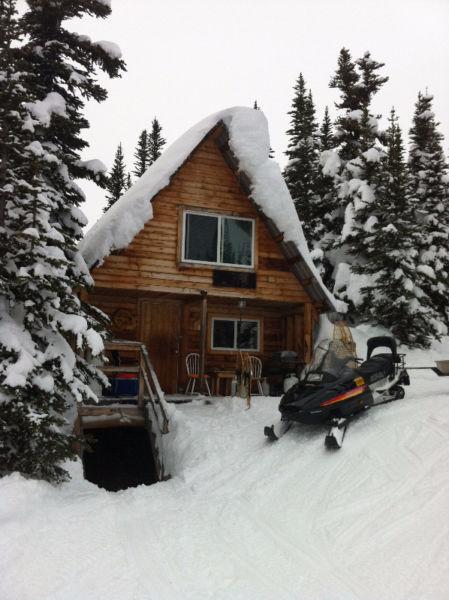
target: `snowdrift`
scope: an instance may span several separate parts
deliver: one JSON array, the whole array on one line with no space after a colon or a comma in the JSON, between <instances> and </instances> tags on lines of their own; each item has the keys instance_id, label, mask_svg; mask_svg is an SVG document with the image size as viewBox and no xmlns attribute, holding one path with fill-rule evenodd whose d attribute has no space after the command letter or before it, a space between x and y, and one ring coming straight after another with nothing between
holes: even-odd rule
<instances>
[{"instance_id":1,"label":"snowdrift","mask_svg":"<svg viewBox=\"0 0 449 600\"><path fill-rule=\"evenodd\" d=\"M263 426L278 418L276 398L254 398L252 410L244 411L245 401L227 398L207 407L198 401L175 409L168 460L172 463L174 477L167 482L110 494L83 480L79 463L71 465L72 481L57 488L14 475L0 480L0 555L2 559L1 600L102 600L188 600L446 600L449 596L449 523L446 515L449 502L449 381L428 371L411 371L412 382L405 399L371 410L352 424L342 451L330 453L323 448L324 431L305 427L293 429L276 445L268 444L263 435ZM415 364L429 360L426 353L412 353ZM373 332L357 329L358 343ZM433 350L448 355L449 343Z\"/></svg>"}]
</instances>

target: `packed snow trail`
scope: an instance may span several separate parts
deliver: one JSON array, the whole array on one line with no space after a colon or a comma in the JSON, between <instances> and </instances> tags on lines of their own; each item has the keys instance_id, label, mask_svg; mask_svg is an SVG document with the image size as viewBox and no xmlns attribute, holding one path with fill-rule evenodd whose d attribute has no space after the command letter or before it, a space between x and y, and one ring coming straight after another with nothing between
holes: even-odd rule
<instances>
[{"instance_id":1,"label":"packed snow trail","mask_svg":"<svg viewBox=\"0 0 449 600\"><path fill-rule=\"evenodd\" d=\"M82 479L79 465L72 466L73 481L58 488L15 475L0 480L0 512L1 600L209 600L447 600L449 596L449 469L449 380L425 371L411 371L412 383L404 399L373 409L351 424L342 451L326 452L323 445L326 428L294 427L277 443L270 444L263 435L263 426L278 419L276 398L254 398L252 409L246 412L243 399L221 399L208 406L198 402L176 408L171 460L178 461L172 481L111 494Z\"/></svg>"}]
</instances>

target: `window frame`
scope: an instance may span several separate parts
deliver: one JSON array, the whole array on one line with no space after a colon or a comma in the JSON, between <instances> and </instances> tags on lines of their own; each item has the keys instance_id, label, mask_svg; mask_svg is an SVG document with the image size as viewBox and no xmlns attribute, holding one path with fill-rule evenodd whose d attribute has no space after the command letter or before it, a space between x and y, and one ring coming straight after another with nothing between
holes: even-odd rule
<instances>
[{"instance_id":1,"label":"window frame","mask_svg":"<svg viewBox=\"0 0 449 600\"><path fill-rule=\"evenodd\" d=\"M261 352L261 334L262 328L260 319L252 318L227 317L221 316L213 316L211 319L211 325L210 346L211 350L216 351L235 352L239 351L248 352ZM214 327L215 321L230 321L234 322L234 341L235 347L231 348L219 347L214 346ZM257 348L238 348L237 343L238 331L238 327L237 325L240 321L245 322L257 323Z\"/></svg>"},{"instance_id":2,"label":"window frame","mask_svg":"<svg viewBox=\"0 0 449 600\"><path fill-rule=\"evenodd\" d=\"M191 264L208 265L212 267L230 268L250 270L255 270L255 254L256 242L255 238L256 232L256 218L238 216L230 214L217 213L206 211L190 209L184 209L182 217L181 261L183 263ZM251 234L252 238L251 243L251 264L247 265L217 261L205 261L187 258L185 254L186 252L186 228L187 216L189 214L202 216L213 217L217 218L218 222L217 229L217 258L219 258L221 253L222 229L222 219L231 219L251 222Z\"/></svg>"}]
</instances>

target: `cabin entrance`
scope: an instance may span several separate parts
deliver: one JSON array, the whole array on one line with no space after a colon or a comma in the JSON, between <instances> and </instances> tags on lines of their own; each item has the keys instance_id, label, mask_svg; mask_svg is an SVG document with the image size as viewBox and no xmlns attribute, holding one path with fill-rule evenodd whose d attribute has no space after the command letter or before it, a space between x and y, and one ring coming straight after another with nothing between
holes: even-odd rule
<instances>
[{"instance_id":1,"label":"cabin entrance","mask_svg":"<svg viewBox=\"0 0 449 600\"><path fill-rule=\"evenodd\" d=\"M180 316L181 306L180 302L167 300L143 300L140 305L140 340L145 344L154 367L162 389L167 393L176 393L178 385L180 332Z\"/></svg>"},{"instance_id":2,"label":"cabin entrance","mask_svg":"<svg viewBox=\"0 0 449 600\"><path fill-rule=\"evenodd\" d=\"M157 473L148 432L145 428L137 427L111 427L90 429L85 432L89 437L89 444L90 448L86 448L83 453L83 459L85 478L89 481L109 491L116 491L143 484L148 485L158 482Z\"/></svg>"}]
</instances>

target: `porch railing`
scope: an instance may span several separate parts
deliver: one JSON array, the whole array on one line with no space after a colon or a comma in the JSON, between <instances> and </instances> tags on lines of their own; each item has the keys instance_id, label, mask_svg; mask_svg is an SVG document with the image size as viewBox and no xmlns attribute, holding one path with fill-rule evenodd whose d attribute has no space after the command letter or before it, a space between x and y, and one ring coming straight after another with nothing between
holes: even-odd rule
<instances>
[{"instance_id":1,"label":"porch railing","mask_svg":"<svg viewBox=\"0 0 449 600\"><path fill-rule=\"evenodd\" d=\"M166 434L169 430L168 406L161 388L154 368L145 345L139 342L114 339L105 344L105 351L127 351L137 354L137 364L133 365L116 366L112 365L101 365L97 367L106 375L120 373L135 373L138 380L137 406L143 410L146 406L150 410L161 434Z\"/></svg>"},{"instance_id":2,"label":"porch railing","mask_svg":"<svg viewBox=\"0 0 449 600\"><path fill-rule=\"evenodd\" d=\"M134 364L126 365L96 365L106 375L112 375L122 373L134 373L138 381L138 393L134 396L125 396L117 398L100 395L98 404L78 408L79 417L102 415L106 409L111 411L110 416L116 413L129 420L131 416L136 420L140 420L148 432L159 480L164 480L170 477L165 465L163 436L169 432L170 427L169 408L158 380L154 367L144 344L133 341L115 339L105 343L105 350L132 353L135 357Z\"/></svg>"}]
</instances>

